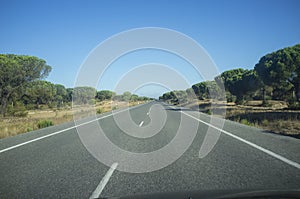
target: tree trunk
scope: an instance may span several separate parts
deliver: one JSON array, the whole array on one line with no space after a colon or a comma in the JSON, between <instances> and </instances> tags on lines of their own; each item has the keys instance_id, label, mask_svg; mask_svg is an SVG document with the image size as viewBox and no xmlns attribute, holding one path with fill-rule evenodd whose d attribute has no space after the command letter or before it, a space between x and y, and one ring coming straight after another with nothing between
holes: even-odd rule
<instances>
[{"instance_id":1,"label":"tree trunk","mask_svg":"<svg viewBox=\"0 0 300 199\"><path fill-rule=\"evenodd\" d=\"M8 96L3 96L1 102L1 114L4 118L6 112L7 106Z\"/></svg>"},{"instance_id":2,"label":"tree trunk","mask_svg":"<svg viewBox=\"0 0 300 199\"><path fill-rule=\"evenodd\" d=\"M295 84L295 93L297 101L298 102L300 102L300 84L296 86Z\"/></svg>"},{"instance_id":3,"label":"tree trunk","mask_svg":"<svg viewBox=\"0 0 300 199\"><path fill-rule=\"evenodd\" d=\"M297 78L293 81L289 83L292 83L294 87L293 91L295 95L297 103L298 102L300 102L300 77L298 78Z\"/></svg>"},{"instance_id":4,"label":"tree trunk","mask_svg":"<svg viewBox=\"0 0 300 199\"><path fill-rule=\"evenodd\" d=\"M236 104L242 105L244 102L244 96L242 95L236 95Z\"/></svg>"},{"instance_id":5,"label":"tree trunk","mask_svg":"<svg viewBox=\"0 0 300 199\"><path fill-rule=\"evenodd\" d=\"M262 96L263 104L266 104L266 92L265 88L263 88L261 89L262 93Z\"/></svg>"}]
</instances>

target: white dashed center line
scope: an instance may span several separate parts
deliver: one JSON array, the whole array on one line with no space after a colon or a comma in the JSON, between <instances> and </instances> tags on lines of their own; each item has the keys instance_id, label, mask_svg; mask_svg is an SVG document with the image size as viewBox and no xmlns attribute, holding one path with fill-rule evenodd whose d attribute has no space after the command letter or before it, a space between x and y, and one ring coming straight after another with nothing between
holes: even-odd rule
<instances>
[{"instance_id":1,"label":"white dashed center line","mask_svg":"<svg viewBox=\"0 0 300 199\"><path fill-rule=\"evenodd\" d=\"M143 124L145 122L143 121L142 121L139 125L140 128Z\"/></svg>"},{"instance_id":2,"label":"white dashed center line","mask_svg":"<svg viewBox=\"0 0 300 199\"><path fill-rule=\"evenodd\" d=\"M140 128L144 123L144 121L141 121L139 125ZM151 106L149 110L147 113L147 115L149 115L151 110Z\"/></svg>"},{"instance_id":3,"label":"white dashed center line","mask_svg":"<svg viewBox=\"0 0 300 199\"><path fill-rule=\"evenodd\" d=\"M106 174L102 179L97 187L90 197L90 199L100 198L99 197L100 195L108 182L114 171L117 168L118 164L119 163L113 163L109 170L108 170Z\"/></svg>"}]
</instances>

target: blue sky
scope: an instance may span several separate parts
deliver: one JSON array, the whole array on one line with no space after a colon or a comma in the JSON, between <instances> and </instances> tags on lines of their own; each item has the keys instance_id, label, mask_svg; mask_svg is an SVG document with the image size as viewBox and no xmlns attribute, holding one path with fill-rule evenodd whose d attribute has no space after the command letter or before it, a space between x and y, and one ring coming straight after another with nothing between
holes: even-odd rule
<instances>
[{"instance_id":1,"label":"blue sky","mask_svg":"<svg viewBox=\"0 0 300 199\"><path fill-rule=\"evenodd\" d=\"M30 1L2 0L0 11L1 24L0 53L8 53L32 55L45 59L53 68L47 80L52 82L62 84L68 87L73 87L76 76L80 66L91 51L101 42L113 35L128 29L146 27L159 27L172 29L184 33L195 40L204 47L216 64L220 72L237 67L252 68L263 55L278 49L300 43L300 11L300 1L294 0L248 0L233 0L219 1L211 0L203 1L199 0L193 1L139 0L141 1L123 0L117 1L113 0L81 1ZM113 85L124 72L124 68L134 67L128 59L124 62L114 66L99 85L99 89L113 89ZM178 60L178 64L174 66L180 73L184 73L190 84L198 83L202 80L200 76L195 75L183 61ZM160 54L144 52L145 61L163 61L174 65L174 59L167 54ZM159 94L150 94L149 88L140 93L154 96ZM121 69L122 65L129 65ZM148 57L153 55L152 60Z\"/></svg>"}]
</instances>

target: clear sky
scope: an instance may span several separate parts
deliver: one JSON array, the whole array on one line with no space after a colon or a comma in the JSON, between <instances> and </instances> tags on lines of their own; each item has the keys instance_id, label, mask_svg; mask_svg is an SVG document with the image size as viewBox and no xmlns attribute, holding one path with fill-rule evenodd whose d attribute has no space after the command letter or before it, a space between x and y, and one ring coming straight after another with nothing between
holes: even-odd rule
<instances>
[{"instance_id":1,"label":"clear sky","mask_svg":"<svg viewBox=\"0 0 300 199\"><path fill-rule=\"evenodd\" d=\"M52 71L46 80L56 83L62 84L68 87L73 87L76 76L80 66L91 51L101 42L113 35L132 28L151 27L159 27L173 29L189 36L195 40L206 49L218 67L220 72L230 69L241 67L251 69L257 63L260 57L275 50L300 43L300 0L293 0L229 0L219 1L211 0L203 1L199 0L193 1L140 0L136 1L128 0L112 0L82 1L68 0L64 1L46 0L35 1L1 0L0 14L1 22L0 53L7 53L33 55L46 60L48 64L52 66ZM116 79L120 78L121 64L115 67L99 85L99 89L112 89L114 74ZM195 76L191 70L186 70L184 63L178 60L176 70L186 74L190 85L201 81L201 77ZM151 52L142 54L147 57L152 54L155 58L155 53ZM169 54L163 54L164 60L168 59ZM155 61L162 61L157 59L162 55L156 56ZM173 62L176 59L170 58Z\"/></svg>"}]
</instances>

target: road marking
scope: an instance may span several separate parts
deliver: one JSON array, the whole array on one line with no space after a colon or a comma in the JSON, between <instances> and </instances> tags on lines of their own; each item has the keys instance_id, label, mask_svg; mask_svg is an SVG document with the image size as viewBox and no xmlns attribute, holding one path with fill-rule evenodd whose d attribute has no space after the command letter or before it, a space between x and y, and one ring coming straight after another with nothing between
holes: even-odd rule
<instances>
[{"instance_id":1,"label":"road marking","mask_svg":"<svg viewBox=\"0 0 300 199\"><path fill-rule=\"evenodd\" d=\"M142 121L139 125L140 128L143 124L145 122L143 121Z\"/></svg>"},{"instance_id":2,"label":"road marking","mask_svg":"<svg viewBox=\"0 0 300 199\"><path fill-rule=\"evenodd\" d=\"M298 164L298 163L288 159L271 151L253 143L237 136L224 130L214 126L209 123L203 121L198 118L197 118L182 111L179 111L182 113L204 124L211 127L216 129L227 135L253 147L271 156L288 164L298 169L300 169L300 164Z\"/></svg>"},{"instance_id":3,"label":"road marking","mask_svg":"<svg viewBox=\"0 0 300 199\"><path fill-rule=\"evenodd\" d=\"M99 198L100 196L100 195L108 182L114 171L117 167L118 165L117 161L116 163L113 163L109 170L108 170L106 174L102 179L90 197L90 199Z\"/></svg>"},{"instance_id":4,"label":"road marking","mask_svg":"<svg viewBox=\"0 0 300 199\"><path fill-rule=\"evenodd\" d=\"M140 105L131 107L127 109L122 110L117 112L114 112L102 117L91 120L90 121L79 124L72 127L71 127L54 132L50 134L27 141L13 146L0 150L0 154L7 151L14 149L27 144L50 137L64 132L78 127L81 126L83 126L96 121L101 120L108 117L112 116L114 114L118 114L127 110L133 109L147 104L149 103L145 103Z\"/></svg>"},{"instance_id":5,"label":"road marking","mask_svg":"<svg viewBox=\"0 0 300 199\"><path fill-rule=\"evenodd\" d=\"M147 115L149 115L151 110L152 106L149 108L149 112L148 110Z\"/></svg>"}]
</instances>

